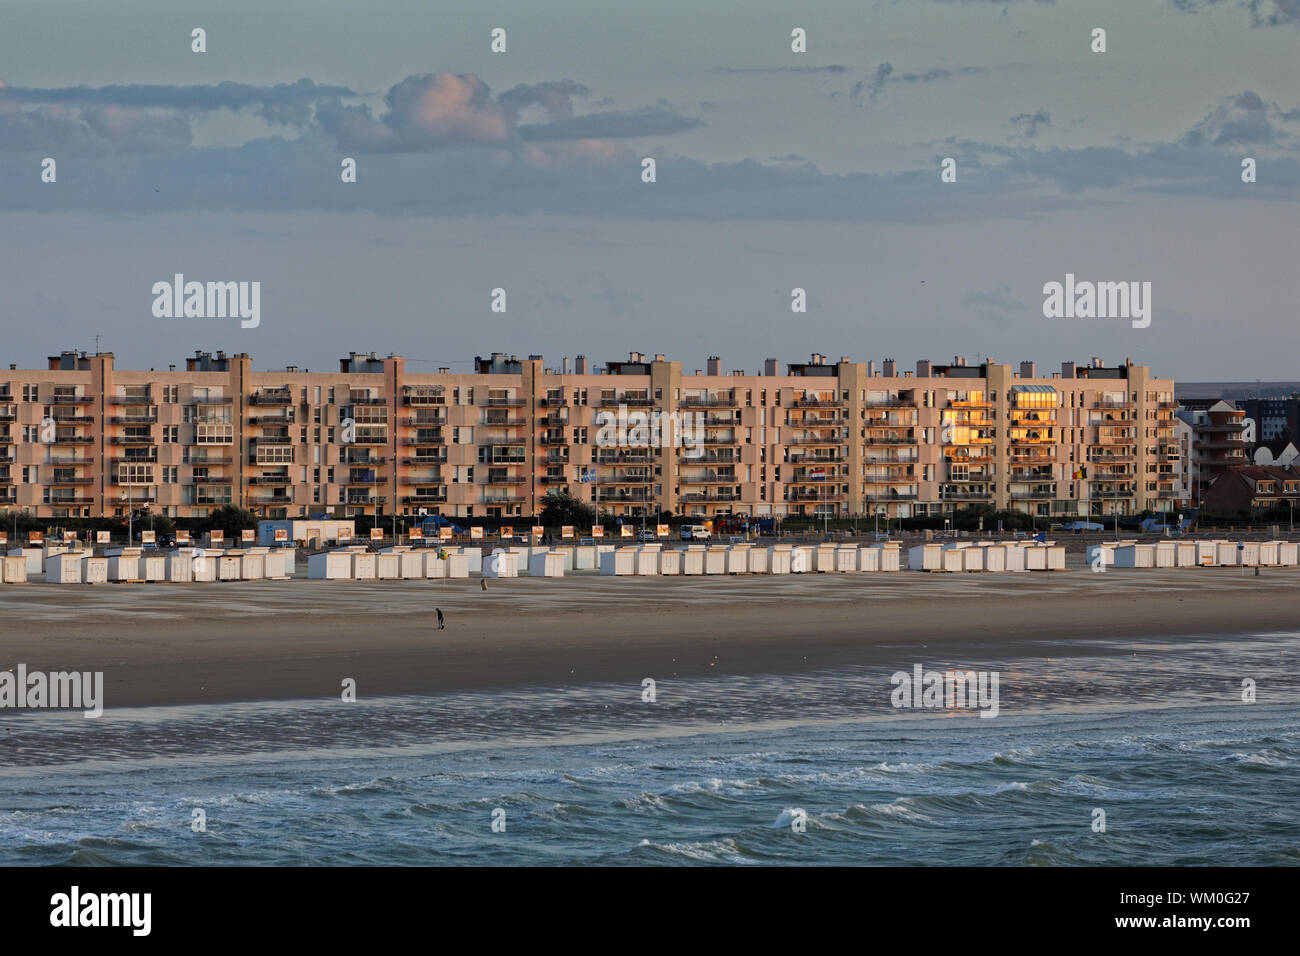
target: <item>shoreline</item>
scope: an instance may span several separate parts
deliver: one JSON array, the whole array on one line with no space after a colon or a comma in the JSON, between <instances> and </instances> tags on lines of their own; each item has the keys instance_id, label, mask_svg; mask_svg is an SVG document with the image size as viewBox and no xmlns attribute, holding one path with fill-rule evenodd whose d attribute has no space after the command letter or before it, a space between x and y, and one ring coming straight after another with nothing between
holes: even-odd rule
<instances>
[{"instance_id":1,"label":"shoreline","mask_svg":"<svg viewBox=\"0 0 1300 956\"><path fill-rule=\"evenodd\" d=\"M337 698L343 678L355 678L360 696L373 697L641 681L645 676L682 677L800 673L879 660L895 646L908 662L976 647L986 657L1042 656L1053 641L1198 638L1296 629L1294 596L1300 569L1271 570L1258 578L1230 569L1159 569L1094 574L1072 571L1009 576L900 574L628 580L588 577L494 580L486 593L477 581L385 583L292 581L170 586L152 590L122 586L75 590L44 585L6 586L0 593L0 669L103 671L106 708ZM442 607L448 628L437 632L433 607ZM1071 655L1114 653L1075 645Z\"/></svg>"}]
</instances>

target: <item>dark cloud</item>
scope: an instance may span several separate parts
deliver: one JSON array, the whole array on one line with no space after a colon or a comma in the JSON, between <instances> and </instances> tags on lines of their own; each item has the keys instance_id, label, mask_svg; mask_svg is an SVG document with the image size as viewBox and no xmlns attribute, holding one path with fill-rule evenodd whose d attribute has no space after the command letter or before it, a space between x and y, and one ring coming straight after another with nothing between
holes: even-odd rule
<instances>
[{"instance_id":1,"label":"dark cloud","mask_svg":"<svg viewBox=\"0 0 1300 956\"><path fill-rule=\"evenodd\" d=\"M1043 108L1032 114L1026 113L1019 114L1010 118L1010 122L1020 136L1030 139L1034 138L1040 129L1051 125L1050 113Z\"/></svg>"},{"instance_id":2,"label":"dark cloud","mask_svg":"<svg viewBox=\"0 0 1300 956\"><path fill-rule=\"evenodd\" d=\"M1248 11L1253 25L1259 27L1270 27L1288 25L1300 26L1300 0L1169 0L1172 6L1183 12L1191 13L1220 8L1226 5L1238 7Z\"/></svg>"},{"instance_id":3,"label":"dark cloud","mask_svg":"<svg viewBox=\"0 0 1300 956\"><path fill-rule=\"evenodd\" d=\"M990 291L969 294L963 297L962 302L963 307L972 312L980 319L987 322L1000 323L1009 318L1028 312L1028 306L1013 296L1010 286L1003 282Z\"/></svg>"},{"instance_id":4,"label":"dark cloud","mask_svg":"<svg viewBox=\"0 0 1300 956\"><path fill-rule=\"evenodd\" d=\"M519 133L525 140L619 139L678 133L702 126L702 121L681 115L671 108L655 106L637 110L587 114L556 121L548 124L519 127Z\"/></svg>"}]
</instances>

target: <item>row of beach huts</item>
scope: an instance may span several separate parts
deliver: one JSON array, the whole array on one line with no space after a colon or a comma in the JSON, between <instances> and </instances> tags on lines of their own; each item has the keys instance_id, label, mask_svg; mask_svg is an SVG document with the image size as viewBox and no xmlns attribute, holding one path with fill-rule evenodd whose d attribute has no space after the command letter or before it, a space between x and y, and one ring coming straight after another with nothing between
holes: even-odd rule
<instances>
[{"instance_id":1,"label":"row of beach huts","mask_svg":"<svg viewBox=\"0 0 1300 956\"><path fill-rule=\"evenodd\" d=\"M306 578L324 580L386 580L536 577L562 577L571 572L591 572L612 576L645 576L892 572L904 569L932 572L1027 572L1065 570L1065 547L1052 542L975 542L922 543L905 551L897 541L877 544L690 545L670 549L657 542L633 546L585 545L552 548L516 546L500 547L486 553L479 547L420 548L396 545L377 552L361 544L307 555ZM48 544L12 550L0 559L0 583L23 583L34 579L54 583L210 582L290 579L295 573L296 552L291 548L246 547L223 549L180 548L169 552L128 547L103 550ZM1154 542L1120 541L1091 545L1086 558L1094 571L1109 568L1242 567L1298 566L1300 545L1284 541L1236 542L1225 540L1161 541Z\"/></svg>"}]
</instances>

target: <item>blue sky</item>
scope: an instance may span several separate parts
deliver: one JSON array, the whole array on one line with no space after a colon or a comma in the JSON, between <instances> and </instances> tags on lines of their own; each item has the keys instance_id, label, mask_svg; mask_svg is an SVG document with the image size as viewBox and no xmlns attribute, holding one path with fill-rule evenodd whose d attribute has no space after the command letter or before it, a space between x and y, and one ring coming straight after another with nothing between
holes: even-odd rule
<instances>
[{"instance_id":1,"label":"blue sky","mask_svg":"<svg viewBox=\"0 0 1300 956\"><path fill-rule=\"evenodd\" d=\"M1289 281L1300 231L1300 0L935 0L700 4L335 2L102 3L46 0L0 6L0 273L4 360L29 367L61 348L111 348L125 367L164 367L201 348L251 352L257 366L331 367L347 349L390 351L455 368L490 350L616 358L631 350L668 353L689 369L720 353L725 367L753 371L767 355L795 361L814 351L858 360L992 357L1002 362L1132 358L1181 379L1294 378L1296 302ZM1153 282L1153 324L1138 331L1117 320L1045 320L1041 287L1070 271L1082 278ZM263 320L255 330L220 320L153 318L151 286L179 271L196 280L260 280ZM809 313L790 313L790 289L807 288ZM507 53L488 52L491 28L507 30ZM358 183L340 183L342 157L357 159ZM958 182L940 183L941 158L957 159ZM1241 183L1240 160L1258 161L1258 183ZM488 310L494 287L507 289L507 314ZM1089 51L1092 28L1107 29L1107 53ZM790 52L792 28L807 30L808 53ZM639 181L644 156L657 159L658 182ZM57 160L58 182L40 182L40 160ZM206 29L208 52L191 53L190 30Z\"/></svg>"}]
</instances>

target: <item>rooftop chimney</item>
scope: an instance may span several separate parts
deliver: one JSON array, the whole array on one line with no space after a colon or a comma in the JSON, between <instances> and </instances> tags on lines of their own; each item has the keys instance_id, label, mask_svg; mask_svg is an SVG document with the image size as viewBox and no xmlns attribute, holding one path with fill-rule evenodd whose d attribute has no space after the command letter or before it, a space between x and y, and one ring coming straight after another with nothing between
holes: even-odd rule
<instances>
[{"instance_id":1,"label":"rooftop chimney","mask_svg":"<svg viewBox=\"0 0 1300 956\"><path fill-rule=\"evenodd\" d=\"M764 362L764 369L763 374L766 376L776 376L778 373L778 363L776 358L767 358Z\"/></svg>"},{"instance_id":2,"label":"rooftop chimney","mask_svg":"<svg viewBox=\"0 0 1300 956\"><path fill-rule=\"evenodd\" d=\"M713 376L720 375L720 357L716 356L710 356L707 361L706 366L708 375Z\"/></svg>"},{"instance_id":3,"label":"rooftop chimney","mask_svg":"<svg viewBox=\"0 0 1300 956\"><path fill-rule=\"evenodd\" d=\"M883 361L883 375L886 377L896 377L897 373L897 362L892 358L888 358Z\"/></svg>"},{"instance_id":4,"label":"rooftop chimney","mask_svg":"<svg viewBox=\"0 0 1300 956\"><path fill-rule=\"evenodd\" d=\"M1036 378L1036 372L1035 363L1031 361L1022 361L1020 364L1020 378Z\"/></svg>"},{"instance_id":5,"label":"rooftop chimney","mask_svg":"<svg viewBox=\"0 0 1300 956\"><path fill-rule=\"evenodd\" d=\"M570 374L570 360L566 355L563 359L562 368L564 374Z\"/></svg>"},{"instance_id":6,"label":"rooftop chimney","mask_svg":"<svg viewBox=\"0 0 1300 956\"><path fill-rule=\"evenodd\" d=\"M918 360L916 366L916 377L921 378L926 378L931 377L932 371L931 362L927 360Z\"/></svg>"},{"instance_id":7,"label":"rooftop chimney","mask_svg":"<svg viewBox=\"0 0 1300 956\"><path fill-rule=\"evenodd\" d=\"M1062 362L1060 377L1064 379L1071 379L1076 378L1075 369L1075 363L1071 362Z\"/></svg>"},{"instance_id":8,"label":"rooftop chimney","mask_svg":"<svg viewBox=\"0 0 1300 956\"><path fill-rule=\"evenodd\" d=\"M575 357L575 373L579 375L584 375L588 374L587 356L580 354Z\"/></svg>"}]
</instances>

